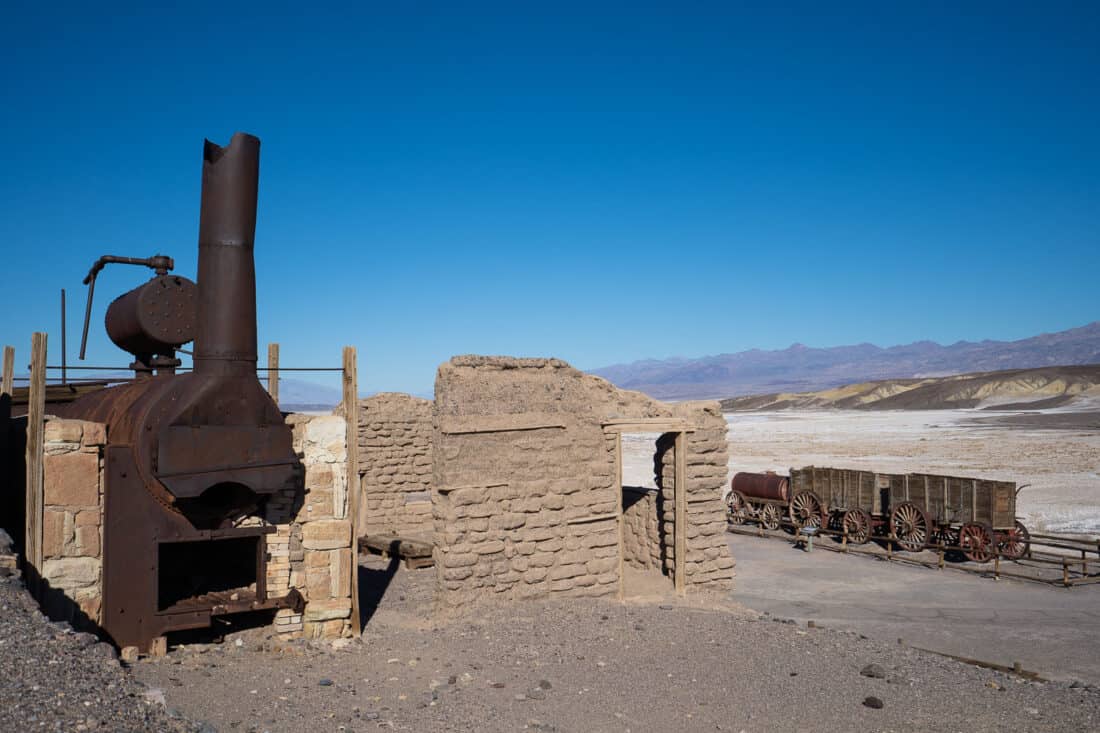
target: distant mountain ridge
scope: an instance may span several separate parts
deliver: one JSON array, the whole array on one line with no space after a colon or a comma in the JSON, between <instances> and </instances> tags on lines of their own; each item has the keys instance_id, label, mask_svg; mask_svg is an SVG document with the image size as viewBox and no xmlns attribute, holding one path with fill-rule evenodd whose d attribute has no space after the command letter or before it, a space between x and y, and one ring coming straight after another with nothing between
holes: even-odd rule
<instances>
[{"instance_id":1,"label":"distant mountain ridge","mask_svg":"<svg viewBox=\"0 0 1100 733\"><path fill-rule=\"evenodd\" d=\"M977 408L996 410L1033 410L1074 405L1086 409L1100 409L1100 364L1007 370L918 379L899 379L864 382L813 392L743 396L721 400L722 409L727 412L796 409L812 409L915 410Z\"/></svg>"},{"instance_id":2,"label":"distant mountain ridge","mask_svg":"<svg viewBox=\"0 0 1100 733\"><path fill-rule=\"evenodd\" d=\"M927 340L885 348L868 343L815 349L797 343L783 350L765 351L759 349L692 359L645 360L606 367L591 372L625 389L639 390L659 399L711 399L742 395L811 392L854 383L881 380L945 376L975 372L1100 363L1100 320L1084 326L1014 341L962 341L945 346Z\"/></svg>"}]
</instances>

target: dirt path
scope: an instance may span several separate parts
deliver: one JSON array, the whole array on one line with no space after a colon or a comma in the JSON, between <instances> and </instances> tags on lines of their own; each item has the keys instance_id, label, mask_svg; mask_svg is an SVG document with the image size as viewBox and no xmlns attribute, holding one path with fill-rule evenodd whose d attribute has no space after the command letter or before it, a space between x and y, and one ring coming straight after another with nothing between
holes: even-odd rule
<instances>
[{"instance_id":1,"label":"dirt path","mask_svg":"<svg viewBox=\"0 0 1100 733\"><path fill-rule=\"evenodd\" d=\"M339 651L302 644L277 644L252 637L209 648L176 649L165 659L139 663L134 674L149 686L163 690L168 704L194 717L210 721L220 731L362 731L382 729L427 731L693 731L944 730L1089 731L1100 725L1100 691L1057 684L1033 684L836 630L808 629L713 604L694 607L670 600L660 603L580 601L519 603L447 620L432 616L429 603L434 572L397 570L370 620L362 641ZM882 666L882 679L863 676L859 672L871 663ZM881 710L864 705L868 696L883 701Z\"/></svg>"}]
</instances>

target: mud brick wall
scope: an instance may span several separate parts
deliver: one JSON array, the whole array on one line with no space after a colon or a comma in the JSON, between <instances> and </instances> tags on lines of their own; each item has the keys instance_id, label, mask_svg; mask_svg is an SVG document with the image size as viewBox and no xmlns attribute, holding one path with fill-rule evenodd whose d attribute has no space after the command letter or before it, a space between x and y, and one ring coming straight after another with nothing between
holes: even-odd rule
<instances>
[{"instance_id":1,"label":"mud brick wall","mask_svg":"<svg viewBox=\"0 0 1100 733\"><path fill-rule=\"evenodd\" d=\"M432 468L433 406L431 401L397 393L381 393L360 401L358 442L361 491L359 534L395 534L427 537L432 531L431 496Z\"/></svg>"},{"instance_id":2,"label":"mud brick wall","mask_svg":"<svg viewBox=\"0 0 1100 733\"><path fill-rule=\"evenodd\" d=\"M661 536L659 530L659 492L651 489L635 487L623 487L623 559L626 564L643 570L658 569L662 567L661 546Z\"/></svg>"},{"instance_id":3,"label":"mud brick wall","mask_svg":"<svg viewBox=\"0 0 1100 733\"><path fill-rule=\"evenodd\" d=\"M335 638L351 634L351 575L353 571L352 524L348 514L347 448L344 417L338 415L316 416L293 414L286 418L293 431L293 446L302 464L300 483L284 489L267 501L265 521L277 525L276 533L267 536L267 592L269 597L284 596L294 587L305 597L306 605L302 615L283 609L276 613L275 626L280 633L303 635L310 638Z\"/></svg>"},{"instance_id":4,"label":"mud brick wall","mask_svg":"<svg viewBox=\"0 0 1100 733\"><path fill-rule=\"evenodd\" d=\"M645 418L683 419L692 427L686 440L688 520L685 575L690 588L728 589L734 566L724 539L725 511L721 498L726 472L725 422L716 403L663 404L638 393L619 390L603 380L579 372L560 360L461 356L439 367L436 384L432 498L436 568L443 602L452 606L489 598L511 599L557 595L615 595L620 587L619 513L623 502L616 467L617 436L603 430L612 421ZM671 475L666 481L667 501L657 494L632 506L625 518L623 561L673 571L673 508ZM657 475L675 468L670 450L657 458Z\"/></svg>"},{"instance_id":5,"label":"mud brick wall","mask_svg":"<svg viewBox=\"0 0 1100 733\"><path fill-rule=\"evenodd\" d=\"M618 508L620 500L613 457L592 408L583 375L559 360L460 356L441 366L436 381L436 419L433 502L436 543L435 557L442 600L451 606L485 598L487 594L506 599L562 595L609 596L618 593Z\"/></svg>"},{"instance_id":6,"label":"mud brick wall","mask_svg":"<svg viewBox=\"0 0 1100 733\"><path fill-rule=\"evenodd\" d=\"M44 611L53 619L71 621L77 626L101 621L102 571L103 457L106 438L105 425L85 421L47 417L44 432L42 547L43 563L40 573L47 586L43 600Z\"/></svg>"},{"instance_id":7,"label":"mud brick wall","mask_svg":"<svg viewBox=\"0 0 1100 733\"><path fill-rule=\"evenodd\" d=\"M726 481L728 456L727 425L717 402L689 402L673 405L675 412L696 427L686 434L686 480L687 522L685 564L685 586L717 591L731 589L734 563L726 538L726 521L721 496ZM674 577L675 547L671 539L674 533L675 517L673 497L675 456L674 435L666 434L659 439L655 467L663 500L659 519L662 535L669 538L665 550L664 565L669 574Z\"/></svg>"}]
</instances>

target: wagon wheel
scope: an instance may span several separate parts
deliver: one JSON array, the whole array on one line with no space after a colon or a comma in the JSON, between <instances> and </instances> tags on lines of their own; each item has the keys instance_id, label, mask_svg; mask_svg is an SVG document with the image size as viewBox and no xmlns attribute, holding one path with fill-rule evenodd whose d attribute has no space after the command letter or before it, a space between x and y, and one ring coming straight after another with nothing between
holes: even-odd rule
<instances>
[{"instance_id":1,"label":"wagon wheel","mask_svg":"<svg viewBox=\"0 0 1100 733\"><path fill-rule=\"evenodd\" d=\"M991 530L982 524L974 523L966 523L959 529L959 544L965 557L970 560L977 563L984 563L990 561L993 555L993 538Z\"/></svg>"},{"instance_id":2,"label":"wagon wheel","mask_svg":"<svg viewBox=\"0 0 1100 733\"><path fill-rule=\"evenodd\" d=\"M730 523L740 525L745 523L751 514L751 510L744 496L740 492L732 491L727 498L727 518Z\"/></svg>"},{"instance_id":3,"label":"wagon wheel","mask_svg":"<svg viewBox=\"0 0 1100 733\"><path fill-rule=\"evenodd\" d=\"M959 530L947 525L942 525L937 532L937 541L944 546L945 554L948 558L954 559L958 557L960 537Z\"/></svg>"},{"instance_id":4,"label":"wagon wheel","mask_svg":"<svg viewBox=\"0 0 1100 733\"><path fill-rule=\"evenodd\" d=\"M893 509L891 513L889 527L896 540L897 545L904 550L912 552L918 552L924 549L929 536L929 524L923 509L911 502L903 502Z\"/></svg>"},{"instance_id":5,"label":"wagon wheel","mask_svg":"<svg viewBox=\"0 0 1100 733\"><path fill-rule=\"evenodd\" d=\"M849 541L859 544L865 543L870 539L871 523L871 517L863 510L857 508L844 512L841 522L843 530L846 531Z\"/></svg>"},{"instance_id":6,"label":"wagon wheel","mask_svg":"<svg viewBox=\"0 0 1100 733\"><path fill-rule=\"evenodd\" d=\"M808 527L821 528L824 523L824 506L814 492L804 491L798 493L792 498L789 509L789 515L792 523L799 527Z\"/></svg>"},{"instance_id":7,"label":"wagon wheel","mask_svg":"<svg viewBox=\"0 0 1100 733\"><path fill-rule=\"evenodd\" d=\"M1017 520L1014 527L1003 533L998 544L998 550L1003 557L1010 560L1017 560L1025 556L1030 548L1030 534L1024 525Z\"/></svg>"},{"instance_id":8,"label":"wagon wheel","mask_svg":"<svg viewBox=\"0 0 1100 733\"><path fill-rule=\"evenodd\" d=\"M765 529L772 530L778 529L780 522L780 515L777 507L773 504L763 504L759 511L760 523Z\"/></svg>"}]
</instances>

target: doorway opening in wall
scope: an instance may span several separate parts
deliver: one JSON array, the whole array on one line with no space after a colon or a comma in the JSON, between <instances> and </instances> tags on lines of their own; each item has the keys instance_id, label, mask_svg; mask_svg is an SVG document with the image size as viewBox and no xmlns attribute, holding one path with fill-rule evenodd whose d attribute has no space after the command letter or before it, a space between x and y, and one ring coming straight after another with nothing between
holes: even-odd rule
<instances>
[{"instance_id":1,"label":"doorway opening in wall","mask_svg":"<svg viewBox=\"0 0 1100 733\"><path fill-rule=\"evenodd\" d=\"M619 435L620 451L622 594L623 598L637 598L669 595L673 590L673 547L674 477L675 463L673 457L675 433L623 433Z\"/></svg>"}]
</instances>

